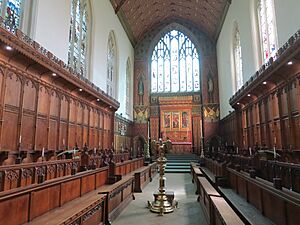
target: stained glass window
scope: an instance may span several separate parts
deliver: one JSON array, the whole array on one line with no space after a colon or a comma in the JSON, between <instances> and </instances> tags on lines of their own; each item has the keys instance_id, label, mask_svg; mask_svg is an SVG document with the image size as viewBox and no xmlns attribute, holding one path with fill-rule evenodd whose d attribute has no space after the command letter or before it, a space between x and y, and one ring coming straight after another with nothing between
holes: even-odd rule
<instances>
[{"instance_id":1,"label":"stained glass window","mask_svg":"<svg viewBox=\"0 0 300 225\"><path fill-rule=\"evenodd\" d=\"M234 56L235 76L235 91L236 91L242 87L243 83L242 64L242 55L241 50L240 35L239 30L237 24L236 25L236 26L234 34L234 46L233 50Z\"/></svg>"},{"instance_id":2,"label":"stained glass window","mask_svg":"<svg viewBox=\"0 0 300 225\"><path fill-rule=\"evenodd\" d=\"M24 0L1 0L0 3L0 16L6 20L6 26L12 30L16 30L15 29L20 27L21 23L22 12L23 10L24 4Z\"/></svg>"},{"instance_id":3,"label":"stained glass window","mask_svg":"<svg viewBox=\"0 0 300 225\"><path fill-rule=\"evenodd\" d=\"M88 5L86 0L72 0L71 7L71 18L70 25L69 40L68 63L72 68L83 76L86 76L87 70L87 58L88 40L89 20L89 16Z\"/></svg>"},{"instance_id":4,"label":"stained glass window","mask_svg":"<svg viewBox=\"0 0 300 225\"><path fill-rule=\"evenodd\" d=\"M275 23L275 19L274 4L273 0L259 0L258 9L258 16L259 22L260 36L262 52L264 61L267 61L269 57L273 57L277 48L276 28Z\"/></svg>"},{"instance_id":5,"label":"stained glass window","mask_svg":"<svg viewBox=\"0 0 300 225\"><path fill-rule=\"evenodd\" d=\"M130 83L131 73L131 65L130 58L127 59L126 70L126 103L125 101L126 109L126 114L129 115L130 115L130 96L131 98L130 93L130 85L131 81Z\"/></svg>"},{"instance_id":6,"label":"stained glass window","mask_svg":"<svg viewBox=\"0 0 300 225\"><path fill-rule=\"evenodd\" d=\"M115 91L116 75L116 47L115 36L113 31L112 30L109 34L108 41L108 45L107 64L107 94L113 97L115 97Z\"/></svg>"},{"instance_id":7,"label":"stained glass window","mask_svg":"<svg viewBox=\"0 0 300 225\"><path fill-rule=\"evenodd\" d=\"M195 46L187 36L181 32L176 30L173 30L165 34L159 41L155 47L152 54L151 63L151 93L174 92L191 92L200 90L200 73L199 56L197 50Z\"/></svg>"}]
</instances>

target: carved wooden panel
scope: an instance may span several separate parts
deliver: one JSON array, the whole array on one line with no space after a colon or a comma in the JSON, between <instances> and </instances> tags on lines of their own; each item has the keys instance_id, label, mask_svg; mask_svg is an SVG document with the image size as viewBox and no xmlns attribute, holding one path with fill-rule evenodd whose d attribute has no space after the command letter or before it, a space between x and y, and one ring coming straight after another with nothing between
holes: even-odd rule
<instances>
[{"instance_id":1,"label":"carved wooden panel","mask_svg":"<svg viewBox=\"0 0 300 225\"><path fill-rule=\"evenodd\" d=\"M35 109L36 104L37 88L35 83L34 83L30 80L26 80L24 83L24 90L23 105L23 109L28 110L34 111Z\"/></svg>"},{"instance_id":2,"label":"carved wooden panel","mask_svg":"<svg viewBox=\"0 0 300 225\"><path fill-rule=\"evenodd\" d=\"M50 94L49 90L44 87L45 86L40 85L39 88L38 106L38 112L39 114L47 116L49 112L50 100Z\"/></svg>"},{"instance_id":3,"label":"carved wooden panel","mask_svg":"<svg viewBox=\"0 0 300 225\"><path fill-rule=\"evenodd\" d=\"M34 141L34 132L27 132L30 131L34 131L35 123L35 119L33 115L23 114L22 121L21 134L22 138L21 149L26 150L34 149L33 148L34 144L33 139Z\"/></svg>"},{"instance_id":4,"label":"carved wooden panel","mask_svg":"<svg viewBox=\"0 0 300 225\"><path fill-rule=\"evenodd\" d=\"M68 102L67 98L63 95L61 97L61 101L60 116L61 120L67 120L68 118Z\"/></svg>"},{"instance_id":5,"label":"carved wooden panel","mask_svg":"<svg viewBox=\"0 0 300 225\"><path fill-rule=\"evenodd\" d=\"M70 148L75 146L76 140L76 126L72 124L69 124L69 135L68 144Z\"/></svg>"},{"instance_id":6,"label":"carved wooden panel","mask_svg":"<svg viewBox=\"0 0 300 225\"><path fill-rule=\"evenodd\" d=\"M33 192L31 194L31 202L30 207L31 205L30 212L30 220L37 217L50 210L59 206L60 190L60 185L56 185L39 191Z\"/></svg>"},{"instance_id":7,"label":"carved wooden panel","mask_svg":"<svg viewBox=\"0 0 300 225\"><path fill-rule=\"evenodd\" d=\"M76 101L74 99L70 99L70 115L69 120L71 123L75 123L76 121L76 108L77 110L76 105Z\"/></svg>"},{"instance_id":8,"label":"carved wooden panel","mask_svg":"<svg viewBox=\"0 0 300 225\"><path fill-rule=\"evenodd\" d=\"M60 123L60 132L59 145L61 150L62 148L66 143L67 139L67 134L68 126L66 122L62 121Z\"/></svg>"},{"instance_id":9,"label":"carved wooden panel","mask_svg":"<svg viewBox=\"0 0 300 225\"><path fill-rule=\"evenodd\" d=\"M58 117L60 109L59 107L60 105L60 99L58 93L54 91L52 91L51 96L50 111L50 115L57 117Z\"/></svg>"},{"instance_id":10,"label":"carved wooden panel","mask_svg":"<svg viewBox=\"0 0 300 225\"><path fill-rule=\"evenodd\" d=\"M4 73L3 69L5 69L0 66L0 88L2 89L2 87L4 79ZM2 99L2 90L0 92L0 99ZM2 103L1 101L0 106Z\"/></svg>"},{"instance_id":11,"label":"carved wooden panel","mask_svg":"<svg viewBox=\"0 0 300 225\"><path fill-rule=\"evenodd\" d=\"M47 130L48 126L48 122L47 118L38 118L37 120L36 143L36 149L40 149L41 150L44 146L45 148L47 147L48 137L48 132Z\"/></svg>"},{"instance_id":12,"label":"carved wooden panel","mask_svg":"<svg viewBox=\"0 0 300 225\"><path fill-rule=\"evenodd\" d=\"M20 77L15 74L11 72L9 72L6 79L6 86L5 101L5 105L8 106L12 106L19 107L20 101L20 95L22 83L21 82Z\"/></svg>"},{"instance_id":13,"label":"carved wooden panel","mask_svg":"<svg viewBox=\"0 0 300 225\"><path fill-rule=\"evenodd\" d=\"M48 146L49 150L56 150L58 148L57 143L57 132L58 124L57 120L50 119L49 124L49 141Z\"/></svg>"},{"instance_id":14,"label":"carved wooden panel","mask_svg":"<svg viewBox=\"0 0 300 225\"><path fill-rule=\"evenodd\" d=\"M8 112L4 111L3 118L4 118L3 125L3 130L1 138L1 149L4 150L16 150L17 148L17 140L19 140L19 137L17 137L17 130L18 118L18 114L14 112Z\"/></svg>"}]
</instances>

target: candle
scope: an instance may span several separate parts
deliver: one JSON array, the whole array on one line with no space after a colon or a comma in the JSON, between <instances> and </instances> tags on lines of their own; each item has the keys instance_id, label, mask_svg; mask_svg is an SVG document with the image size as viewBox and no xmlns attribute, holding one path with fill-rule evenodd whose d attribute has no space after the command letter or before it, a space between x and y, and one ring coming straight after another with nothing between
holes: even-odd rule
<instances>
[{"instance_id":1,"label":"candle","mask_svg":"<svg viewBox=\"0 0 300 225\"><path fill-rule=\"evenodd\" d=\"M44 158L45 148L43 146L42 151L42 158Z\"/></svg>"},{"instance_id":2,"label":"candle","mask_svg":"<svg viewBox=\"0 0 300 225\"><path fill-rule=\"evenodd\" d=\"M96 148L94 148L94 153L96 156Z\"/></svg>"},{"instance_id":3,"label":"candle","mask_svg":"<svg viewBox=\"0 0 300 225\"><path fill-rule=\"evenodd\" d=\"M63 139L63 145L65 145L65 139Z\"/></svg>"},{"instance_id":4,"label":"candle","mask_svg":"<svg viewBox=\"0 0 300 225\"><path fill-rule=\"evenodd\" d=\"M235 143L233 140L233 145L234 147Z\"/></svg>"},{"instance_id":5,"label":"candle","mask_svg":"<svg viewBox=\"0 0 300 225\"><path fill-rule=\"evenodd\" d=\"M276 147L275 146L273 147L274 159L276 159Z\"/></svg>"},{"instance_id":6,"label":"candle","mask_svg":"<svg viewBox=\"0 0 300 225\"><path fill-rule=\"evenodd\" d=\"M276 145L276 136L274 136L274 145Z\"/></svg>"},{"instance_id":7,"label":"candle","mask_svg":"<svg viewBox=\"0 0 300 225\"><path fill-rule=\"evenodd\" d=\"M75 158L76 149L74 147L73 151L74 157Z\"/></svg>"},{"instance_id":8,"label":"candle","mask_svg":"<svg viewBox=\"0 0 300 225\"><path fill-rule=\"evenodd\" d=\"M237 145L236 153L239 154L239 149Z\"/></svg>"},{"instance_id":9,"label":"candle","mask_svg":"<svg viewBox=\"0 0 300 225\"><path fill-rule=\"evenodd\" d=\"M252 156L252 150L250 146L249 149L250 156Z\"/></svg>"},{"instance_id":10,"label":"candle","mask_svg":"<svg viewBox=\"0 0 300 225\"><path fill-rule=\"evenodd\" d=\"M19 143L21 143L22 139L22 138L21 134L19 138Z\"/></svg>"}]
</instances>

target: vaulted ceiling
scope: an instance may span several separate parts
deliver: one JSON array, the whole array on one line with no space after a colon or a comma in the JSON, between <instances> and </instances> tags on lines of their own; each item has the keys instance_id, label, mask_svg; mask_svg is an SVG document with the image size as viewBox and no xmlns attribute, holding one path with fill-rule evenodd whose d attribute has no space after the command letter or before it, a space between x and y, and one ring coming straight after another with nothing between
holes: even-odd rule
<instances>
[{"instance_id":1,"label":"vaulted ceiling","mask_svg":"<svg viewBox=\"0 0 300 225\"><path fill-rule=\"evenodd\" d=\"M114 7L115 11L124 27L132 43L136 44L143 36L148 31L166 20L183 20L188 21L193 24L215 41L219 34L226 14L231 1L232 0L110 0L113 7Z\"/></svg>"}]
</instances>

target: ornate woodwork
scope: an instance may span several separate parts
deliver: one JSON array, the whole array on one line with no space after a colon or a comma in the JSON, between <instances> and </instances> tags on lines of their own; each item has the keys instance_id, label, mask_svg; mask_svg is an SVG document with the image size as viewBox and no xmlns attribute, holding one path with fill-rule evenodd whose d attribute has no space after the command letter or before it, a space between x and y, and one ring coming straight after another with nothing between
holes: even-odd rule
<instances>
[{"instance_id":1,"label":"ornate woodwork","mask_svg":"<svg viewBox=\"0 0 300 225\"><path fill-rule=\"evenodd\" d=\"M272 58L257 71L234 96L230 99L230 103L235 111L223 119L220 124L220 136L229 144L235 143L239 148L258 147L271 149L275 146L279 151L280 154L288 153L285 160L292 161L299 161L299 156L300 142L298 138L300 134L299 119L300 111L299 94L300 87L299 78L300 71L299 67L300 53L300 31L298 31L278 51L274 59Z\"/></svg>"},{"instance_id":2,"label":"ornate woodwork","mask_svg":"<svg viewBox=\"0 0 300 225\"><path fill-rule=\"evenodd\" d=\"M17 162L36 162L44 149L47 161L59 151L75 147L82 148L85 144L90 148L104 149L111 148L114 136L114 113L119 106L118 102L110 97L88 80L76 73L62 61L18 30L10 32L5 28L2 18L0 18L0 113L0 165L13 164ZM8 44L13 50L5 49Z\"/></svg>"}]
</instances>

